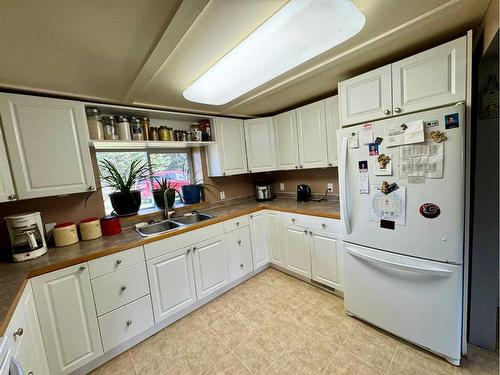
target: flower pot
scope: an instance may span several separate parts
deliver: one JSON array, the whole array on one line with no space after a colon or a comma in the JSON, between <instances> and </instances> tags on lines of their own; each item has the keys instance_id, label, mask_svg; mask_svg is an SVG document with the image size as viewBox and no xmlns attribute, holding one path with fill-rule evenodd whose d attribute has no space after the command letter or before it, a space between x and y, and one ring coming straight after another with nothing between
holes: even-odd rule
<instances>
[{"instance_id":1,"label":"flower pot","mask_svg":"<svg viewBox=\"0 0 500 375\"><path fill-rule=\"evenodd\" d=\"M200 185L185 185L181 187L183 199L185 204L192 204L199 203L201 200L201 190L202 186Z\"/></svg>"},{"instance_id":2,"label":"flower pot","mask_svg":"<svg viewBox=\"0 0 500 375\"><path fill-rule=\"evenodd\" d=\"M117 215L122 216L132 215L137 213L141 205L141 192L136 190L135 191L125 192L116 192L109 194L110 200L113 208Z\"/></svg>"},{"instance_id":3,"label":"flower pot","mask_svg":"<svg viewBox=\"0 0 500 375\"><path fill-rule=\"evenodd\" d=\"M153 190L153 196L156 207L161 209L165 209L165 205L164 194L165 190ZM174 207L175 199L175 195L176 191L174 190L169 190L166 194L167 201L170 208Z\"/></svg>"}]
</instances>

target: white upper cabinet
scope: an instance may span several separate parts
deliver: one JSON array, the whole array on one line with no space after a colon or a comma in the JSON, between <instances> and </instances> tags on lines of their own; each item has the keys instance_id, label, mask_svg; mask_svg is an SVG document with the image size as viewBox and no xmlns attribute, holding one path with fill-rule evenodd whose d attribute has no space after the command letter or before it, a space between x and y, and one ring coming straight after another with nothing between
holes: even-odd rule
<instances>
[{"instance_id":1,"label":"white upper cabinet","mask_svg":"<svg viewBox=\"0 0 500 375\"><path fill-rule=\"evenodd\" d=\"M206 147L209 176L224 176L248 173L244 131L244 124L243 120L219 117L215 119L215 139L217 139L217 143Z\"/></svg>"},{"instance_id":2,"label":"white upper cabinet","mask_svg":"<svg viewBox=\"0 0 500 375\"><path fill-rule=\"evenodd\" d=\"M43 337L51 374L68 374L101 355L103 351L91 286L90 278L86 262L33 278L31 281Z\"/></svg>"},{"instance_id":3,"label":"white upper cabinet","mask_svg":"<svg viewBox=\"0 0 500 375\"><path fill-rule=\"evenodd\" d=\"M276 170L277 168L275 146L274 140L273 121L272 117L267 117L263 118L259 118L244 121L246 145L249 173Z\"/></svg>"},{"instance_id":4,"label":"white upper cabinet","mask_svg":"<svg viewBox=\"0 0 500 375\"><path fill-rule=\"evenodd\" d=\"M0 113L9 157L18 198L23 199L82 192L94 190L94 178L88 142L89 138L85 111L83 103L72 101L11 94L0 94Z\"/></svg>"},{"instance_id":5,"label":"white upper cabinet","mask_svg":"<svg viewBox=\"0 0 500 375\"><path fill-rule=\"evenodd\" d=\"M299 151L297 129L297 119L295 110L291 110L280 114L273 117L277 160L277 167L282 170L297 169L299 165Z\"/></svg>"},{"instance_id":6,"label":"white upper cabinet","mask_svg":"<svg viewBox=\"0 0 500 375\"><path fill-rule=\"evenodd\" d=\"M327 144L328 160L328 166L338 166L337 136L337 131L340 127L339 120L339 109L338 96L336 96L325 99L326 129Z\"/></svg>"},{"instance_id":7,"label":"white upper cabinet","mask_svg":"<svg viewBox=\"0 0 500 375\"><path fill-rule=\"evenodd\" d=\"M391 72L391 65L388 65L338 83L338 87L340 102L340 113L342 126L354 124L386 117L392 115Z\"/></svg>"},{"instance_id":8,"label":"white upper cabinet","mask_svg":"<svg viewBox=\"0 0 500 375\"><path fill-rule=\"evenodd\" d=\"M393 104L393 110L395 114L413 112L428 108L436 107L454 103L465 100L466 82L466 37L462 37L392 64Z\"/></svg>"},{"instance_id":9,"label":"white upper cabinet","mask_svg":"<svg viewBox=\"0 0 500 375\"><path fill-rule=\"evenodd\" d=\"M298 134L299 156L299 168L315 168L326 167L328 162L325 117L325 104L323 100L296 109Z\"/></svg>"},{"instance_id":10,"label":"white upper cabinet","mask_svg":"<svg viewBox=\"0 0 500 375\"><path fill-rule=\"evenodd\" d=\"M16 199L17 197L15 193L14 186L10 169L6 150L2 134L1 127L0 130L0 202L11 201Z\"/></svg>"}]
</instances>

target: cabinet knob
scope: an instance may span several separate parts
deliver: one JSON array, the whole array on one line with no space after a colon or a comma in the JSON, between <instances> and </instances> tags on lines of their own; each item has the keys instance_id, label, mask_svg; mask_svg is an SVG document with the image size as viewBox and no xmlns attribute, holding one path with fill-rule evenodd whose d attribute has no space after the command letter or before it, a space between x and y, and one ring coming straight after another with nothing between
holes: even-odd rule
<instances>
[{"instance_id":1,"label":"cabinet knob","mask_svg":"<svg viewBox=\"0 0 500 375\"><path fill-rule=\"evenodd\" d=\"M30 371L30 373L29 371L27 375L34 375L33 371Z\"/></svg>"},{"instance_id":2,"label":"cabinet knob","mask_svg":"<svg viewBox=\"0 0 500 375\"><path fill-rule=\"evenodd\" d=\"M236 226L239 226L240 224L240 222L236 222Z\"/></svg>"},{"instance_id":3,"label":"cabinet knob","mask_svg":"<svg viewBox=\"0 0 500 375\"><path fill-rule=\"evenodd\" d=\"M383 113L386 115L388 115L392 112L390 110L386 109L386 111L385 109Z\"/></svg>"},{"instance_id":4,"label":"cabinet knob","mask_svg":"<svg viewBox=\"0 0 500 375\"><path fill-rule=\"evenodd\" d=\"M79 271L83 271L87 268L84 266L80 266L79 269Z\"/></svg>"},{"instance_id":5,"label":"cabinet knob","mask_svg":"<svg viewBox=\"0 0 500 375\"><path fill-rule=\"evenodd\" d=\"M188 248L187 251L187 253L190 253L191 252L191 248Z\"/></svg>"},{"instance_id":6,"label":"cabinet knob","mask_svg":"<svg viewBox=\"0 0 500 375\"><path fill-rule=\"evenodd\" d=\"M242 241L240 240L238 240L238 245L241 245Z\"/></svg>"},{"instance_id":7,"label":"cabinet knob","mask_svg":"<svg viewBox=\"0 0 500 375\"><path fill-rule=\"evenodd\" d=\"M308 232L308 230L304 230L304 233L307 234Z\"/></svg>"},{"instance_id":8,"label":"cabinet knob","mask_svg":"<svg viewBox=\"0 0 500 375\"><path fill-rule=\"evenodd\" d=\"M226 176L226 173L224 172L221 174L224 176Z\"/></svg>"},{"instance_id":9,"label":"cabinet knob","mask_svg":"<svg viewBox=\"0 0 500 375\"><path fill-rule=\"evenodd\" d=\"M240 265L240 268L243 268L244 266L244 264L242 262Z\"/></svg>"},{"instance_id":10,"label":"cabinet knob","mask_svg":"<svg viewBox=\"0 0 500 375\"><path fill-rule=\"evenodd\" d=\"M326 224L322 223L321 225L324 230L326 228Z\"/></svg>"},{"instance_id":11,"label":"cabinet knob","mask_svg":"<svg viewBox=\"0 0 500 375\"><path fill-rule=\"evenodd\" d=\"M291 220L294 224L296 220L297 219L293 218Z\"/></svg>"},{"instance_id":12,"label":"cabinet knob","mask_svg":"<svg viewBox=\"0 0 500 375\"><path fill-rule=\"evenodd\" d=\"M196 251L197 249L197 247L193 247L193 251Z\"/></svg>"},{"instance_id":13,"label":"cabinet knob","mask_svg":"<svg viewBox=\"0 0 500 375\"><path fill-rule=\"evenodd\" d=\"M397 107L395 108L394 109L395 114L396 113L400 113L402 111L401 108Z\"/></svg>"},{"instance_id":14,"label":"cabinet knob","mask_svg":"<svg viewBox=\"0 0 500 375\"><path fill-rule=\"evenodd\" d=\"M334 165L332 163L328 163L329 168L330 167Z\"/></svg>"},{"instance_id":15,"label":"cabinet knob","mask_svg":"<svg viewBox=\"0 0 500 375\"><path fill-rule=\"evenodd\" d=\"M249 173L252 173L251 169L250 171L249 169Z\"/></svg>"},{"instance_id":16,"label":"cabinet knob","mask_svg":"<svg viewBox=\"0 0 500 375\"><path fill-rule=\"evenodd\" d=\"M9 201L10 200L14 200L18 198L17 197L16 194L12 194L8 196Z\"/></svg>"},{"instance_id":17,"label":"cabinet knob","mask_svg":"<svg viewBox=\"0 0 500 375\"><path fill-rule=\"evenodd\" d=\"M298 166L301 168L303 168L303 165Z\"/></svg>"},{"instance_id":18,"label":"cabinet knob","mask_svg":"<svg viewBox=\"0 0 500 375\"><path fill-rule=\"evenodd\" d=\"M298 169L298 166L296 164L295 169Z\"/></svg>"},{"instance_id":19,"label":"cabinet knob","mask_svg":"<svg viewBox=\"0 0 500 375\"><path fill-rule=\"evenodd\" d=\"M120 265L122 262L123 261L119 259L117 260L116 261L116 265Z\"/></svg>"},{"instance_id":20,"label":"cabinet knob","mask_svg":"<svg viewBox=\"0 0 500 375\"><path fill-rule=\"evenodd\" d=\"M126 323L127 327L128 326L132 325L132 321L130 320L129 319Z\"/></svg>"},{"instance_id":21,"label":"cabinet knob","mask_svg":"<svg viewBox=\"0 0 500 375\"><path fill-rule=\"evenodd\" d=\"M309 233L312 237L313 233L312 230L311 232L310 230Z\"/></svg>"},{"instance_id":22,"label":"cabinet knob","mask_svg":"<svg viewBox=\"0 0 500 375\"><path fill-rule=\"evenodd\" d=\"M14 333L13 335L14 337L17 336L22 336L24 332L23 328L18 328Z\"/></svg>"},{"instance_id":23,"label":"cabinet knob","mask_svg":"<svg viewBox=\"0 0 500 375\"><path fill-rule=\"evenodd\" d=\"M124 285L123 286L122 285L120 289L122 292L126 290L128 288Z\"/></svg>"},{"instance_id":24,"label":"cabinet knob","mask_svg":"<svg viewBox=\"0 0 500 375\"><path fill-rule=\"evenodd\" d=\"M94 186L90 185L89 187L88 185L88 190L90 191L94 190Z\"/></svg>"}]
</instances>

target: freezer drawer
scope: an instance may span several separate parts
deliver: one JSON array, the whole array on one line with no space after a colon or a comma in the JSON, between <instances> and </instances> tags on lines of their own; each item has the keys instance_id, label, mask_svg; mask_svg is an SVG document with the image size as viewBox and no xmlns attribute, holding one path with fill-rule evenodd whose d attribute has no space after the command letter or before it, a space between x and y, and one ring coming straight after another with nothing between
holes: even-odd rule
<instances>
[{"instance_id":1,"label":"freezer drawer","mask_svg":"<svg viewBox=\"0 0 500 375\"><path fill-rule=\"evenodd\" d=\"M455 364L459 364L461 349L462 288L462 266L429 261L372 249L344 242L344 290L345 306L348 312L394 334L418 345L425 347Z\"/></svg>"}]
</instances>

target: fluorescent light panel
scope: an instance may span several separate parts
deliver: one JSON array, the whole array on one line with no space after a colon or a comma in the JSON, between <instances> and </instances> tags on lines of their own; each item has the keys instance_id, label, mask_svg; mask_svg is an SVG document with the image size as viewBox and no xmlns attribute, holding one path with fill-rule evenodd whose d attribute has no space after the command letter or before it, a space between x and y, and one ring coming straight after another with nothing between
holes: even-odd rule
<instances>
[{"instance_id":1,"label":"fluorescent light panel","mask_svg":"<svg viewBox=\"0 0 500 375\"><path fill-rule=\"evenodd\" d=\"M208 70L184 91L183 95L189 101L213 105L225 104L332 48L354 36L362 29L365 23L365 17L357 7L349 0L292 0L276 13Z\"/></svg>"}]
</instances>

